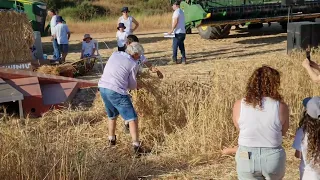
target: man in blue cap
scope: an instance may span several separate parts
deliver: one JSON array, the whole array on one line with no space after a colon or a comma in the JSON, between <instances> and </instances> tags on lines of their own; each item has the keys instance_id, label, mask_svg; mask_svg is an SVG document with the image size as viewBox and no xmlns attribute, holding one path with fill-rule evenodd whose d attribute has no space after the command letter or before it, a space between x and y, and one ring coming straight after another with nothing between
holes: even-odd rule
<instances>
[{"instance_id":1,"label":"man in blue cap","mask_svg":"<svg viewBox=\"0 0 320 180\"><path fill-rule=\"evenodd\" d=\"M59 45L60 50L62 54L61 63L65 62L66 57L68 53L68 46L70 37L70 33L69 29L67 25L63 23L64 21L62 17L61 16L57 16L57 25L55 27L54 35L52 35L56 38Z\"/></svg>"}]
</instances>

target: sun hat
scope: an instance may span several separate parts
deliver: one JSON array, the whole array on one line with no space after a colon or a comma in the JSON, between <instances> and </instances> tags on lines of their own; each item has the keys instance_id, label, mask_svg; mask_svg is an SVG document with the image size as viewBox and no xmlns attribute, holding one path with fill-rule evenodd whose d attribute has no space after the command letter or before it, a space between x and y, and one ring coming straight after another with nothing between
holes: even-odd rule
<instances>
[{"instance_id":1,"label":"sun hat","mask_svg":"<svg viewBox=\"0 0 320 180\"><path fill-rule=\"evenodd\" d=\"M57 16L56 18L56 22L64 22L63 18L61 16Z\"/></svg>"},{"instance_id":2,"label":"sun hat","mask_svg":"<svg viewBox=\"0 0 320 180\"><path fill-rule=\"evenodd\" d=\"M125 25L123 24L125 23L119 23L118 27L117 28L119 31L119 28L123 28L126 29Z\"/></svg>"},{"instance_id":3,"label":"sun hat","mask_svg":"<svg viewBox=\"0 0 320 180\"><path fill-rule=\"evenodd\" d=\"M123 7L121 11L122 12L130 12L128 7Z\"/></svg>"},{"instance_id":4,"label":"sun hat","mask_svg":"<svg viewBox=\"0 0 320 180\"><path fill-rule=\"evenodd\" d=\"M90 34L85 34L83 40L84 41L88 38L90 38L91 41L92 39L91 37Z\"/></svg>"},{"instance_id":5,"label":"sun hat","mask_svg":"<svg viewBox=\"0 0 320 180\"><path fill-rule=\"evenodd\" d=\"M173 4L174 5L180 5L181 1L180 0L176 0Z\"/></svg>"},{"instance_id":6,"label":"sun hat","mask_svg":"<svg viewBox=\"0 0 320 180\"><path fill-rule=\"evenodd\" d=\"M309 116L315 119L320 119L320 97L318 96L317 96L310 98L306 98L304 103L305 105L306 111Z\"/></svg>"}]
</instances>

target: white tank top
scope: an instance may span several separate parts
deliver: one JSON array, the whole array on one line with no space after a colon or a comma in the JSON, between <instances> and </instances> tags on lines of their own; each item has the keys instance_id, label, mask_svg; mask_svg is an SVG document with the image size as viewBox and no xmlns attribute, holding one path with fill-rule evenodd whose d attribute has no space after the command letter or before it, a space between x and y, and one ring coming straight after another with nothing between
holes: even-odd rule
<instances>
[{"instance_id":1,"label":"white tank top","mask_svg":"<svg viewBox=\"0 0 320 180\"><path fill-rule=\"evenodd\" d=\"M125 20L123 16L122 15L119 19L120 23L124 23L125 27L126 27L125 32L128 32L126 33L130 35L133 33L131 32L132 26L132 17L131 16L127 17L129 18Z\"/></svg>"},{"instance_id":2,"label":"white tank top","mask_svg":"<svg viewBox=\"0 0 320 180\"><path fill-rule=\"evenodd\" d=\"M253 108L252 106L245 103L243 98L241 102L240 115L238 122L240 130L240 136L239 134L238 144L242 146L253 147L279 147L282 143L282 125L279 116L279 106L280 102L267 97L263 99L263 109L261 110L257 108Z\"/></svg>"}]
</instances>

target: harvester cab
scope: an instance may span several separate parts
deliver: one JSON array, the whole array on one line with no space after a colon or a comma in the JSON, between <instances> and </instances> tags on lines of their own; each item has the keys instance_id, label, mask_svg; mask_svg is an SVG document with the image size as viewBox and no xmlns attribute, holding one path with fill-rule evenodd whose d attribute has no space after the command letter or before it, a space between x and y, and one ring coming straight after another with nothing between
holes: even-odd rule
<instances>
[{"instance_id":1,"label":"harvester cab","mask_svg":"<svg viewBox=\"0 0 320 180\"><path fill-rule=\"evenodd\" d=\"M288 13L289 8L287 5L283 5L280 0L186 0L181 2L180 7L185 12L186 26L187 33L191 33L191 28L197 28L201 37L205 39L218 39L227 37L229 34L232 26L241 24L243 25L247 24L249 28L262 28L264 23L278 22L285 30L287 29ZM292 14L290 17L290 21L314 21L315 19L320 17L320 0L313 0L303 1L299 0L300 4L291 4L291 10ZM170 2L173 3L173 0Z\"/></svg>"}]
</instances>

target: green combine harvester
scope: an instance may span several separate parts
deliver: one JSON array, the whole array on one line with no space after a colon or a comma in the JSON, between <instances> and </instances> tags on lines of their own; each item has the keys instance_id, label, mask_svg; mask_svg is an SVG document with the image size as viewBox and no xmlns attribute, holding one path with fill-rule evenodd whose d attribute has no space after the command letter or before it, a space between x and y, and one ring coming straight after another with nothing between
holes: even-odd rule
<instances>
[{"instance_id":1,"label":"green combine harvester","mask_svg":"<svg viewBox=\"0 0 320 180\"><path fill-rule=\"evenodd\" d=\"M19 12L25 12L31 24L34 31L39 31L43 37L45 35L48 33L45 30L45 24L47 13L47 9L46 4L39 1L31 0L0 0L0 10L15 10Z\"/></svg>"},{"instance_id":2,"label":"green combine harvester","mask_svg":"<svg viewBox=\"0 0 320 180\"><path fill-rule=\"evenodd\" d=\"M248 29L253 29L262 28L264 23L278 22L286 31L287 27L289 6L282 5L281 1L271 0L186 0L181 2L180 6L185 14L187 33L191 33L191 28L197 28L201 37L205 39L220 39L228 36L233 25L248 25ZM290 5L290 21L314 21L315 19L320 17L320 0L307 0L300 5Z\"/></svg>"}]
</instances>

